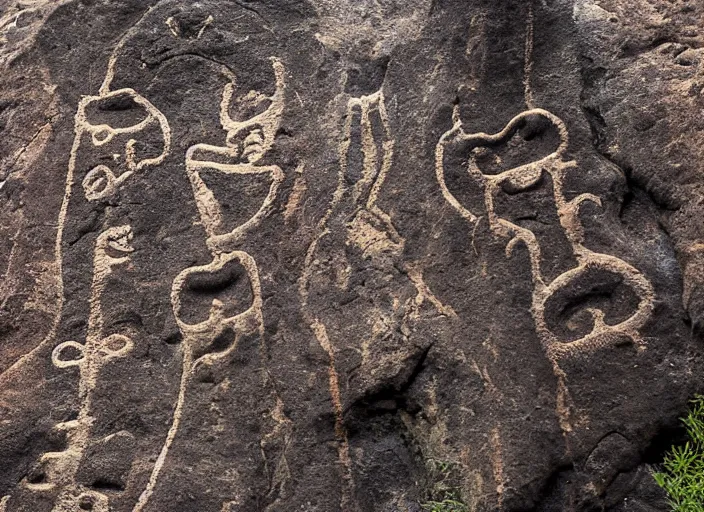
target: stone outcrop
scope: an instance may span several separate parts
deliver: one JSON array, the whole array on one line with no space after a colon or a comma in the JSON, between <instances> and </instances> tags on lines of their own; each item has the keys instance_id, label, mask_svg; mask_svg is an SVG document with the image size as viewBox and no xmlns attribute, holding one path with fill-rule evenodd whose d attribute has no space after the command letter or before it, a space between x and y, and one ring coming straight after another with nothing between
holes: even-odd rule
<instances>
[{"instance_id":1,"label":"stone outcrop","mask_svg":"<svg viewBox=\"0 0 704 512\"><path fill-rule=\"evenodd\" d=\"M704 321L704 176L704 6L698 0L412 0L401 2L374 0L33 0L0 5L0 512L61 512L420 511L427 502L454 499L473 512L570 511L651 512L668 508L650 473L679 436L678 421L691 397L702 389L702 325Z\"/></svg>"}]
</instances>

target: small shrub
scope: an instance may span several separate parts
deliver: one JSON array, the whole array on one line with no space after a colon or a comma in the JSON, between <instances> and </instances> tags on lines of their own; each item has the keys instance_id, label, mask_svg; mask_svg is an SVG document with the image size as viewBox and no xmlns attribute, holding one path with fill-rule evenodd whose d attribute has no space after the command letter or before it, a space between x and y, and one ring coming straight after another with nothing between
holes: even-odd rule
<instances>
[{"instance_id":1,"label":"small shrub","mask_svg":"<svg viewBox=\"0 0 704 512\"><path fill-rule=\"evenodd\" d=\"M433 459L429 459L427 462L430 475L434 483L430 491L429 501L421 504L423 510L429 512L468 512L468 507L462 503L459 490L455 484L459 477L457 464L452 462L444 461Z\"/></svg>"},{"instance_id":2,"label":"small shrub","mask_svg":"<svg viewBox=\"0 0 704 512\"><path fill-rule=\"evenodd\" d=\"M667 492L668 500L674 512L704 512L704 396L698 395L692 402L692 408L686 417L682 420L686 428L688 439L684 446L673 446L665 458L663 464L663 472L653 473L656 483Z\"/></svg>"},{"instance_id":3,"label":"small shrub","mask_svg":"<svg viewBox=\"0 0 704 512\"><path fill-rule=\"evenodd\" d=\"M440 502L432 501L423 504L422 507L424 511L431 512L468 512L467 506L461 502L453 500L448 499Z\"/></svg>"}]
</instances>

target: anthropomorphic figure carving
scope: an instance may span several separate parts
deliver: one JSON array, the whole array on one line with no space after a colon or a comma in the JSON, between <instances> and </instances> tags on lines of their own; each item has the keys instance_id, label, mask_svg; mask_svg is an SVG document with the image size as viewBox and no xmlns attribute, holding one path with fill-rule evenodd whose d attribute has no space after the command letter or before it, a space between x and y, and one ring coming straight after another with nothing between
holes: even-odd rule
<instances>
[{"instance_id":1,"label":"anthropomorphic figure carving","mask_svg":"<svg viewBox=\"0 0 704 512\"><path fill-rule=\"evenodd\" d=\"M97 95L81 98L75 118L75 132L59 225L57 252L63 267L63 308L53 332L36 351L47 349L56 371L76 373L75 408L53 427L57 448L45 452L14 493L2 502L7 512L30 509L36 512L182 509L184 495L168 491L175 487L189 493L188 485L198 486L227 472L227 484L219 485L216 492L194 491L209 497L197 510L249 510L263 499L274 499L285 474L280 449L290 426L265 367L261 286L257 261L246 249L246 238L268 214L284 174L280 167L259 163L272 147L284 106L285 70L280 59L262 59L258 73L270 80L261 91L224 64L188 53L196 43L207 49L213 32L221 30L212 16L202 15L203 6L174 9L170 1L150 11L121 38L109 60L106 76ZM153 89L182 77L193 72L200 80L171 94L156 94ZM155 60L148 66L134 66L134 48L147 45L142 58ZM198 480L188 474L190 464L201 464ZM218 438L221 450L209 450L208 440ZM226 204L233 190L239 195L233 208ZM183 425L193 425L187 436L179 437ZM164 58L163 45L168 44L173 55ZM194 446L208 455L192 455ZM155 21L160 31L149 29Z\"/></svg>"},{"instance_id":2,"label":"anthropomorphic figure carving","mask_svg":"<svg viewBox=\"0 0 704 512\"><path fill-rule=\"evenodd\" d=\"M652 285L638 270L621 259L614 256L593 251L585 246L584 231L579 218L579 206L588 201L601 205L600 198L585 192L568 200L564 190L566 175L570 170L579 168L577 162L565 159L569 142L567 128L557 116L545 110L536 108L521 113L512 119L503 130L496 134L466 133L459 116L455 114L453 127L442 136L436 148L436 175L445 199L465 219L474 225L480 216L465 207L449 189L445 179L447 155L453 152L465 155L466 171L482 191L490 231L497 237L508 239L506 255L510 257L521 243L525 246L530 257L533 291L531 311L539 338L560 382L558 401L564 403L557 408L567 411L568 396L565 385L566 376L560 366L566 359L582 358L599 349L628 339L641 347L644 343L638 331L651 316L654 303L654 293ZM500 193L507 188L513 194L518 194L539 184L544 174L551 176L554 202L560 224L569 243L577 265L549 281L541 270L541 247L533 231L496 214L495 202ZM637 298L637 303L631 314L611 324L605 320L605 313L597 307L588 307L585 311L591 315L591 330L575 339L565 339L556 334L546 313L551 301L558 296L563 302L585 293L579 289L579 281L592 272L617 276L618 282L628 287ZM543 158L493 174L485 174L476 161L484 148L506 144L520 130L531 124L543 123L557 131L559 137L558 148ZM563 418L563 428L568 428L567 419Z\"/></svg>"},{"instance_id":3,"label":"anthropomorphic figure carving","mask_svg":"<svg viewBox=\"0 0 704 512\"><path fill-rule=\"evenodd\" d=\"M160 472L179 430L193 378L200 371L200 379L212 379L213 364L226 365L244 337L260 338L264 337L261 288L257 263L249 253L237 249L242 237L267 215L283 177L283 171L278 166L261 166L255 165L272 147L284 105L285 72L282 62L272 58L272 66L275 79L275 91L271 98L252 90L245 95L257 106L266 108L249 119L234 120L231 115L233 97L237 79L226 69L222 71L231 81L224 86L220 108L220 120L222 127L227 133L225 146L197 143L186 151L186 168L202 223L207 235L206 243L212 255L212 263L186 268L173 281L171 298L174 314L183 338L183 366L180 390L171 427L147 486L134 512L143 510L155 489ZM202 176L206 171L220 174L236 183L242 176L261 175L271 180L268 191L259 205L242 218L229 225L223 214L223 205ZM216 297L200 321L193 321L186 301L188 290L198 289L198 278L219 280L226 286L229 280L243 282L239 287L243 294L230 304ZM223 505L229 510L239 510L249 504L238 499Z\"/></svg>"},{"instance_id":4,"label":"anthropomorphic figure carving","mask_svg":"<svg viewBox=\"0 0 704 512\"><path fill-rule=\"evenodd\" d=\"M55 426L56 436L62 439L61 449L44 453L21 487L17 501L27 503L52 497L54 511L83 508L108 512L109 496L83 481L82 473L87 454L97 446L119 445L122 455L129 454L133 448L132 434L125 430L117 430L105 436L99 423L105 390L99 380L116 365L123 366L136 345L144 341L139 308L126 306L123 286L129 286L131 270L140 265L140 257L133 258L135 247L144 248L135 235L124 205L132 187L166 159L171 150L171 130L163 113L133 88L127 87L111 90L115 61L111 58L106 77L97 95L82 97L75 118L75 137L70 156L64 200L60 213L57 253L62 269L61 309L51 333L35 351L40 351L49 344L53 345L51 360L56 369L78 369L77 409L72 418ZM13 507L15 502L8 499L8 506Z\"/></svg>"},{"instance_id":5,"label":"anthropomorphic figure carving","mask_svg":"<svg viewBox=\"0 0 704 512\"><path fill-rule=\"evenodd\" d=\"M454 311L440 302L424 282L421 262L409 261L404 254L405 240L398 232L390 214L379 205L382 189L387 186L394 155L395 141L392 135L384 95L381 89L373 93L349 99L339 152L340 169L338 185L331 204L320 224L318 236L308 250L304 273L299 282L304 314L319 344L329 358L330 391L335 411L339 458L345 483L341 506L342 510L354 510L354 496L356 485L352 469L353 462L344 419L344 409L360 397L373 392L389 381L399 386L426 352L433 340L428 327L455 315Z\"/></svg>"}]
</instances>

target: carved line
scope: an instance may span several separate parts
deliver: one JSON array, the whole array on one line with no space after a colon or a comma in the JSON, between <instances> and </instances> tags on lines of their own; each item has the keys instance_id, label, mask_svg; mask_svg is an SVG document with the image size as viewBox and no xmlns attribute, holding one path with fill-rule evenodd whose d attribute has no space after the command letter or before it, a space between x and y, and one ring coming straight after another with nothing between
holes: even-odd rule
<instances>
[{"instance_id":1,"label":"carved line","mask_svg":"<svg viewBox=\"0 0 704 512\"><path fill-rule=\"evenodd\" d=\"M534 64L533 54L534 46L534 13L532 0L528 0L528 10L526 24L525 46L524 55L524 78L523 76L525 102L528 108L531 109L535 108L535 103L531 83L531 77Z\"/></svg>"},{"instance_id":2,"label":"carved line","mask_svg":"<svg viewBox=\"0 0 704 512\"><path fill-rule=\"evenodd\" d=\"M299 295L301 297L302 307L306 321L310 326L314 320L307 312L308 298L309 294L308 287L312 275L314 263L314 257L319 243L329 232L327 225L333 213L341 201L347 189L344 176L345 176L347 167L346 158L350 143L350 136L346 135L340 145L340 149L339 160L340 164L338 169L337 184L330 203L325 213L318 223L316 227L317 236L310 244L306 252L304 263L304 268L301 276L298 281ZM348 113L344 128L344 133L347 134L351 133L351 117Z\"/></svg>"},{"instance_id":3,"label":"carved line","mask_svg":"<svg viewBox=\"0 0 704 512\"><path fill-rule=\"evenodd\" d=\"M222 164L214 162L202 162L190 159L195 151L202 150L212 150L218 147L198 144L188 149L186 167L201 214L203 225L209 237L209 242L214 249L236 242L248 231L259 224L270 212L279 187L284 178L283 171L277 166L258 166ZM215 169L228 174L246 175L251 174L270 174L272 181L268 194L260 209L249 220L227 233L218 233L222 222L222 216L213 193L206 185L198 173L198 169Z\"/></svg>"},{"instance_id":4,"label":"carved line","mask_svg":"<svg viewBox=\"0 0 704 512\"><path fill-rule=\"evenodd\" d=\"M335 434L338 440L338 457L344 471L343 477L347 485L343 488L341 500L341 510L349 510L353 485L353 479L351 469L351 461L349 451L349 443L346 429L343 418L343 410L340 391L339 380L335 365L335 358L334 349L329 339L324 325L316 317L311 325L311 327L319 343L328 355L329 359L328 375L329 379L329 385L335 416Z\"/></svg>"},{"instance_id":5,"label":"carved line","mask_svg":"<svg viewBox=\"0 0 704 512\"><path fill-rule=\"evenodd\" d=\"M285 495L284 485L291 477L290 470L286 456L286 453L290 444L290 439L293 426L293 422L285 415L285 405L274 385L274 390L276 394L276 406L271 416L276 422L276 425L272 431L266 434L260 442L260 447L265 463L265 472L270 475L269 490L266 496L271 496L278 492L279 496ZM283 436L284 447L274 470L270 474L267 461L264 448L267 440ZM273 502L265 509L275 508L278 498Z\"/></svg>"},{"instance_id":6,"label":"carved line","mask_svg":"<svg viewBox=\"0 0 704 512\"><path fill-rule=\"evenodd\" d=\"M637 331L649 319L654 303L654 292L650 283L634 268L619 258L591 251L583 246L583 229L578 215L579 206L586 201L600 202L599 198L591 194L582 194L567 202L563 194L564 176L568 169L576 167L576 162L562 160L569 142L567 128L558 117L542 109L531 109L516 116L497 134L478 133L469 135L462 130L461 122L456 121L453 127L441 137L436 153L436 172L446 199L464 218L476 220L476 216L462 207L454 196L448 190L444 180L444 146L451 140L470 141L479 145L496 144L510 136L528 116L543 116L555 126L560 136L560 145L553 153L537 161L508 170L495 175L484 175L472 159L467 167L471 176L479 180L484 186L484 197L490 228L495 235L510 239L505 250L508 257L521 241L527 248L530 258L534 286L532 312L540 339L550 359L556 364L562 358L592 351L610 344L618 336L627 335L638 345L640 341ZM604 268L622 276L640 299L636 313L621 323L614 325L605 324L602 311L591 311L595 322L591 333L576 341L561 343L547 327L544 317L546 301L560 288L591 267ZM560 275L548 285L544 281L540 269L540 247L533 232L499 217L494 210L494 199L504 182L511 181L525 187L537 181L543 171L548 172L553 180L554 199L561 225L572 247L578 266Z\"/></svg>"},{"instance_id":7,"label":"carved line","mask_svg":"<svg viewBox=\"0 0 704 512\"><path fill-rule=\"evenodd\" d=\"M362 108L363 137L362 141L365 158L365 178L373 182L366 206L369 210L383 221L391 236L392 241L402 248L406 241L400 235L393 224L390 216L377 205L378 197L382 187L385 182L393 161L395 141L392 137L383 92L380 90L369 96L363 96L359 101ZM368 116L373 106L377 108L382 124L384 135L382 146L383 153L381 165L377 175L372 176L378 165L376 146L374 143L371 122ZM364 177L358 184L364 182ZM367 155L370 156L367 162ZM351 112L352 103L349 110Z\"/></svg>"},{"instance_id":8,"label":"carved line","mask_svg":"<svg viewBox=\"0 0 704 512\"><path fill-rule=\"evenodd\" d=\"M101 299L107 277L112 271L112 267L126 263L132 250L129 244L132 235L130 226L121 226L108 229L99 235L96 241L94 252L94 269L91 287L90 310L87 335L85 345L70 340L57 345L52 353L52 361L55 366L62 368L77 366L79 370L79 391L80 409L76 420L57 424L55 428L66 433L67 447L64 451L43 453L39 463L45 464L46 482L38 484L26 483L28 489L39 491L52 489L59 485L63 488L57 506L74 506L81 500L89 500L95 505L94 510L100 511L103 504L107 512L107 497L97 491L87 490L76 484L76 477L81 459L89 442L91 429L94 419L91 415L93 394L101 368L111 359L127 355L134 345L126 336L116 334L103 338L102 326ZM61 359L61 355L65 349L74 349L80 357L70 360ZM110 256L107 252L108 248L124 256ZM120 348L112 347L115 340L121 344Z\"/></svg>"},{"instance_id":9,"label":"carved line","mask_svg":"<svg viewBox=\"0 0 704 512\"><path fill-rule=\"evenodd\" d=\"M157 483L159 475L164 464L171 446L179 428L185 402L186 389L190 380L192 365L192 358L190 350L185 350L183 353L183 369L179 389L179 393L173 415L172 423L170 427L165 441L155 463L147 485L139 497L138 501L133 509L133 512L141 512L147 503L153 493Z\"/></svg>"},{"instance_id":10,"label":"carved line","mask_svg":"<svg viewBox=\"0 0 704 512\"><path fill-rule=\"evenodd\" d=\"M284 214L283 214L285 222L288 223L301 204L307 190L305 178L303 177L305 164L301 162L296 169L297 176L293 186L293 189L290 195L284 210Z\"/></svg>"},{"instance_id":11,"label":"carved line","mask_svg":"<svg viewBox=\"0 0 704 512\"><path fill-rule=\"evenodd\" d=\"M505 488L505 480L501 436L499 427L497 426L492 429L489 438L491 449L491 458L493 471L493 475L496 486L496 490L498 502L497 504L499 510L503 510L503 496Z\"/></svg>"},{"instance_id":12,"label":"carved line","mask_svg":"<svg viewBox=\"0 0 704 512\"><path fill-rule=\"evenodd\" d=\"M115 68L119 51L123 48L126 42L136 31L141 24L152 11L155 6L149 6L147 9L137 22L125 32L114 49L109 58L105 78L99 90L100 95L106 94L110 91L111 84L114 78Z\"/></svg>"},{"instance_id":13,"label":"carved line","mask_svg":"<svg viewBox=\"0 0 704 512\"><path fill-rule=\"evenodd\" d=\"M424 281L422 269L411 263L404 263L404 268L406 271L408 276L415 286L418 293L416 303L419 307L423 301L427 300L442 314L449 317L456 318L457 314L451 306L443 304L435 295Z\"/></svg>"},{"instance_id":14,"label":"carved line","mask_svg":"<svg viewBox=\"0 0 704 512\"><path fill-rule=\"evenodd\" d=\"M17 238L20 232L19 228L15 233L15 235L11 237L11 241L12 245L9 253L7 265L0 284L0 293L4 296L0 305L0 309L3 309L10 297L14 292L16 288L16 284L10 281L9 276L15 255L16 249L18 245Z\"/></svg>"},{"instance_id":15,"label":"carved line","mask_svg":"<svg viewBox=\"0 0 704 512\"><path fill-rule=\"evenodd\" d=\"M271 58L276 80L276 91L270 99L272 103L267 110L251 119L243 122L233 121L229 114L235 86L235 76L228 70L223 70L231 80L224 88L220 108L221 125L227 132L226 147L204 144L197 144L190 147L186 154L186 168L203 225L208 236L207 242L214 259L209 265L187 268L173 280L171 298L174 315L181 331L184 335L182 376L171 425L146 487L132 512L141 512L147 504L156 487L159 476L180 426L188 385L199 363L210 363L228 357L237 347L240 336L255 329L264 336L261 288L257 263L248 253L241 251L223 252L223 247L238 241L244 233L261 222L269 213L280 184L284 178L283 172L278 166L257 166L253 165L271 148L284 106L285 75L283 64L277 59ZM180 296L189 275L200 272L211 272L221 269L227 262L237 259L245 267L250 279L254 303L247 311L230 318L224 317L224 306L218 299L213 300L208 320L194 325L183 322L180 315L181 305ZM220 210L214 195L199 175L200 169L215 169L227 174L243 175L252 174L269 174L272 178L272 183L263 205L251 218L228 233L219 233L222 220ZM194 352L206 346L211 334L226 325L236 332L234 343L226 350L217 354L207 353L194 361ZM234 139L237 134L256 125L265 127L262 137L255 142L256 149L248 153L246 145L241 155ZM218 155L232 158L247 157L248 164L224 164L213 161L198 160L194 157L198 151L209 151ZM224 511L235 502L223 504Z\"/></svg>"},{"instance_id":16,"label":"carved line","mask_svg":"<svg viewBox=\"0 0 704 512\"><path fill-rule=\"evenodd\" d=\"M272 103L264 112L246 121L239 122L232 119L229 112L233 97L236 84L235 77L231 75L231 81L224 87L220 108L220 120L223 127L228 133L228 139L239 132L254 125L264 125L273 127L262 143L263 148L256 156L255 160L250 160L251 164L262 157L271 146L282 115L284 106L286 82L285 77L285 68L279 58L271 57L275 78L275 92L269 99Z\"/></svg>"}]
</instances>

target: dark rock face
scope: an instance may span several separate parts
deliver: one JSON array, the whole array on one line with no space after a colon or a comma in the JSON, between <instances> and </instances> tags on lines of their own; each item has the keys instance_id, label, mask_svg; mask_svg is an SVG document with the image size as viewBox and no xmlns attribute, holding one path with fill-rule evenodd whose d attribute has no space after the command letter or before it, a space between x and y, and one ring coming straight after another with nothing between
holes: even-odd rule
<instances>
[{"instance_id":1,"label":"dark rock face","mask_svg":"<svg viewBox=\"0 0 704 512\"><path fill-rule=\"evenodd\" d=\"M666 504L650 473L678 433L676 427L689 397L701 389L704 300L701 222L704 6L694 0L407 1L257 0L37 1L0 5L0 512L420 511L423 503L455 496L471 511L666 511Z\"/></svg>"}]
</instances>

